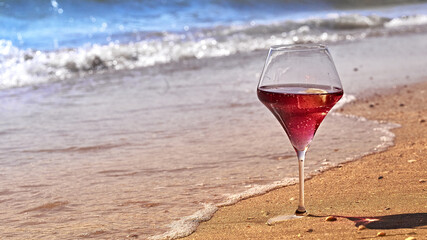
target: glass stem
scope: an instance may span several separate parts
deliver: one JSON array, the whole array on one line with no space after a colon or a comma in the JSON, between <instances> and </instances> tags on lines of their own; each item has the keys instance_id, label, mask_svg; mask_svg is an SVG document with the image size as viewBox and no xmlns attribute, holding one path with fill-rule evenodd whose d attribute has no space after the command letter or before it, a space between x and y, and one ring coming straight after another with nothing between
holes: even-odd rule
<instances>
[{"instance_id":1,"label":"glass stem","mask_svg":"<svg viewBox=\"0 0 427 240\"><path fill-rule=\"evenodd\" d=\"M296 211L296 214L301 214L306 213L306 211L304 201L304 164L306 152L306 149L302 150L304 151L298 150L296 150L299 164L299 202L298 207Z\"/></svg>"}]
</instances>

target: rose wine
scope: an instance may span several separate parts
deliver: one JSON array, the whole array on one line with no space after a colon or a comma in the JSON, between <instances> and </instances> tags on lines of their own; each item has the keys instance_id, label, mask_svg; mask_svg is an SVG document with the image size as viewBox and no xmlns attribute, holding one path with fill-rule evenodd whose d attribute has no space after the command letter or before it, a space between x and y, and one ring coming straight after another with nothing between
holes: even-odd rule
<instances>
[{"instance_id":1,"label":"rose wine","mask_svg":"<svg viewBox=\"0 0 427 240\"><path fill-rule=\"evenodd\" d=\"M329 86L306 84L282 84L280 85L272 85L259 87L257 92L259 100L269 109L280 122L287 134L292 144L296 150L304 150L312 140L316 131L323 120L332 107L339 101L343 94L343 89Z\"/></svg>"}]
</instances>

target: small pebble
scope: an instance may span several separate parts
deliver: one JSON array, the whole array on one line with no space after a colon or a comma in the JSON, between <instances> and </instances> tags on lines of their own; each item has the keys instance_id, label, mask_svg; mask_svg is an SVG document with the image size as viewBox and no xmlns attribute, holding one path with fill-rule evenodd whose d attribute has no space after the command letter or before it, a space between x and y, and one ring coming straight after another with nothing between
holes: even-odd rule
<instances>
[{"instance_id":1,"label":"small pebble","mask_svg":"<svg viewBox=\"0 0 427 240\"><path fill-rule=\"evenodd\" d=\"M405 104L401 103L398 105L401 107L405 106Z\"/></svg>"},{"instance_id":2,"label":"small pebble","mask_svg":"<svg viewBox=\"0 0 427 240\"><path fill-rule=\"evenodd\" d=\"M255 218L253 217L247 217L247 220L251 220Z\"/></svg>"},{"instance_id":3,"label":"small pebble","mask_svg":"<svg viewBox=\"0 0 427 240\"><path fill-rule=\"evenodd\" d=\"M372 108L376 105L373 104L369 104L369 107Z\"/></svg>"},{"instance_id":4,"label":"small pebble","mask_svg":"<svg viewBox=\"0 0 427 240\"><path fill-rule=\"evenodd\" d=\"M419 122L421 123L423 123L427 120L423 119L420 119Z\"/></svg>"},{"instance_id":5,"label":"small pebble","mask_svg":"<svg viewBox=\"0 0 427 240\"><path fill-rule=\"evenodd\" d=\"M303 235L299 234L298 233L297 237L301 237Z\"/></svg>"},{"instance_id":6,"label":"small pebble","mask_svg":"<svg viewBox=\"0 0 427 240\"><path fill-rule=\"evenodd\" d=\"M358 228L358 230L362 230L367 228L363 225L360 225Z\"/></svg>"},{"instance_id":7,"label":"small pebble","mask_svg":"<svg viewBox=\"0 0 427 240\"><path fill-rule=\"evenodd\" d=\"M423 183L427 181L424 179L419 179L419 183Z\"/></svg>"},{"instance_id":8,"label":"small pebble","mask_svg":"<svg viewBox=\"0 0 427 240\"><path fill-rule=\"evenodd\" d=\"M409 237L405 238L405 240L416 240L416 238L414 237Z\"/></svg>"},{"instance_id":9,"label":"small pebble","mask_svg":"<svg viewBox=\"0 0 427 240\"><path fill-rule=\"evenodd\" d=\"M386 236L386 233L384 232L379 232L378 231L377 236Z\"/></svg>"},{"instance_id":10,"label":"small pebble","mask_svg":"<svg viewBox=\"0 0 427 240\"><path fill-rule=\"evenodd\" d=\"M358 70L359 69L355 67L353 70L353 71L357 72Z\"/></svg>"},{"instance_id":11,"label":"small pebble","mask_svg":"<svg viewBox=\"0 0 427 240\"><path fill-rule=\"evenodd\" d=\"M337 219L337 218L333 216L329 216L325 218L325 221L336 221Z\"/></svg>"},{"instance_id":12,"label":"small pebble","mask_svg":"<svg viewBox=\"0 0 427 240\"><path fill-rule=\"evenodd\" d=\"M309 229L305 232L313 232L315 230L311 229Z\"/></svg>"},{"instance_id":13,"label":"small pebble","mask_svg":"<svg viewBox=\"0 0 427 240\"><path fill-rule=\"evenodd\" d=\"M126 236L129 238L138 238L138 235L136 234L130 234Z\"/></svg>"},{"instance_id":14,"label":"small pebble","mask_svg":"<svg viewBox=\"0 0 427 240\"><path fill-rule=\"evenodd\" d=\"M385 210L389 210L392 209L388 207L386 208L385 209Z\"/></svg>"},{"instance_id":15,"label":"small pebble","mask_svg":"<svg viewBox=\"0 0 427 240\"><path fill-rule=\"evenodd\" d=\"M378 178L379 180L385 178L383 176L379 176Z\"/></svg>"},{"instance_id":16,"label":"small pebble","mask_svg":"<svg viewBox=\"0 0 427 240\"><path fill-rule=\"evenodd\" d=\"M408 163L412 163L418 161L414 159L410 159L412 160L408 160Z\"/></svg>"},{"instance_id":17,"label":"small pebble","mask_svg":"<svg viewBox=\"0 0 427 240\"><path fill-rule=\"evenodd\" d=\"M293 201L296 199L293 197L292 197L288 200Z\"/></svg>"}]
</instances>

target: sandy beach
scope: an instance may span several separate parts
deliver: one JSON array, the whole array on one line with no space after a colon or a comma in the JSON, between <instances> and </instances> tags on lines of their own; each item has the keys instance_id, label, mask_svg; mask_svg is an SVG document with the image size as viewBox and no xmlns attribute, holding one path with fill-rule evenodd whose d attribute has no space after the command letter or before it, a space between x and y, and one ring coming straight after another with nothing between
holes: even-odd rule
<instances>
[{"instance_id":1,"label":"sandy beach","mask_svg":"<svg viewBox=\"0 0 427 240\"><path fill-rule=\"evenodd\" d=\"M266 194L244 200L234 205L220 208L209 221L202 223L193 234L182 239L371 239L383 234L389 239L427 239L427 201L426 197L427 181L426 157L427 153L427 109L426 105L427 81L417 84L391 89L384 95L373 95L349 104L339 111L345 114L362 116L368 119L398 123L402 127L391 130L396 134L395 145L386 151L366 156L361 159L333 168L306 181L306 205L313 216L274 224L270 226L266 224L267 220L275 216L292 213L297 205L298 187L294 185L274 190ZM335 216L337 221L325 221L328 216Z\"/></svg>"},{"instance_id":2,"label":"sandy beach","mask_svg":"<svg viewBox=\"0 0 427 240\"><path fill-rule=\"evenodd\" d=\"M304 238L371 238L380 231L399 239L411 236L421 239L426 230L425 167L427 52L427 1L381 0L361 1L314 0L300 1L211 0L205 1L187 0L155 2L126 0L118 1L35 1L0 1L0 51L0 239L46 239L50 240L87 239L175 239L186 236L192 239L288 239L300 236ZM269 48L275 45L300 44L317 43L327 45L341 80L345 94L336 107L320 126L310 147L304 167L306 176L314 176L306 185L306 205L313 217L268 226L264 223L273 216L294 213L297 203L298 164L292 145L279 123L257 97L257 86ZM361 220L376 216L385 216L369 224ZM327 215L337 215L337 222L324 222ZM359 225L366 225L366 229L358 231Z\"/></svg>"}]
</instances>

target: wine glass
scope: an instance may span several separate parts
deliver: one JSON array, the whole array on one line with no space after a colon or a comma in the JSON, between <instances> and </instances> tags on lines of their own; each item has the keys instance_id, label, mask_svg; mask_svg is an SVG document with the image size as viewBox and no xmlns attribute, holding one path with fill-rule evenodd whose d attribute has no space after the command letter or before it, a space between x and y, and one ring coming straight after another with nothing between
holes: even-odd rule
<instances>
[{"instance_id":1,"label":"wine glass","mask_svg":"<svg viewBox=\"0 0 427 240\"><path fill-rule=\"evenodd\" d=\"M341 98L343 94L342 86L331 56L326 46L319 44L296 44L292 45L278 45L270 48L258 85L257 94L259 99L273 114L281 124L288 136L297 154L299 165L299 204L295 214L300 215L306 214L304 202L304 163L306 152L319 126L329 111Z\"/></svg>"}]
</instances>

